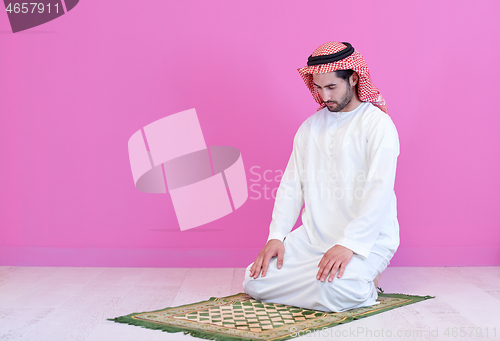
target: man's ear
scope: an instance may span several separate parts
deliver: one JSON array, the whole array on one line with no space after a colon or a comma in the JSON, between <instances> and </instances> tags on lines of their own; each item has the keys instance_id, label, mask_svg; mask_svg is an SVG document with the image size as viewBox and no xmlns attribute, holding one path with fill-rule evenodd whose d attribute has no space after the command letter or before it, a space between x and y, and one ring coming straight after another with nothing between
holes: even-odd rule
<instances>
[{"instance_id":1,"label":"man's ear","mask_svg":"<svg viewBox=\"0 0 500 341\"><path fill-rule=\"evenodd\" d=\"M355 72L350 76L349 81L350 85L353 86L357 85L359 80L359 74L358 76L357 72Z\"/></svg>"}]
</instances>

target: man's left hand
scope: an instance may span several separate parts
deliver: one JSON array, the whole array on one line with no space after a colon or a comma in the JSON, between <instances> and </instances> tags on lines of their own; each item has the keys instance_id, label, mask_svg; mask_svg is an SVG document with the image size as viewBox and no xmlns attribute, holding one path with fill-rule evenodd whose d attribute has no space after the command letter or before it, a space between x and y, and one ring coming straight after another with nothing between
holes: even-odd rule
<instances>
[{"instance_id":1,"label":"man's left hand","mask_svg":"<svg viewBox=\"0 0 500 341\"><path fill-rule=\"evenodd\" d=\"M343 246L339 245L335 245L326 252L322 258L318 266L319 270L316 279L321 280L323 283L330 272L330 275L328 281L332 282L338 269L338 273L337 277L340 278L343 274L347 265L353 257L353 251Z\"/></svg>"}]
</instances>

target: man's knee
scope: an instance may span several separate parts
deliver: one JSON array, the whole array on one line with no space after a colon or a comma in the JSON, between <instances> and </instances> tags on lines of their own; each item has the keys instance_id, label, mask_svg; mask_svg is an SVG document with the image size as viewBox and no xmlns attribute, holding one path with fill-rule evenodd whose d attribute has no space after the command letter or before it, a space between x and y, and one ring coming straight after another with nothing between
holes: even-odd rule
<instances>
[{"instance_id":1,"label":"man's knee","mask_svg":"<svg viewBox=\"0 0 500 341\"><path fill-rule=\"evenodd\" d=\"M249 295L253 298L257 299L258 293L257 287L254 280L247 278L244 279L243 286L244 292Z\"/></svg>"},{"instance_id":2,"label":"man's knee","mask_svg":"<svg viewBox=\"0 0 500 341\"><path fill-rule=\"evenodd\" d=\"M253 263L252 263L246 268L245 273L245 275L244 280L242 285L243 285L244 292L256 299L259 293L259 283L252 277L250 277L250 268L252 267Z\"/></svg>"},{"instance_id":3,"label":"man's knee","mask_svg":"<svg viewBox=\"0 0 500 341\"><path fill-rule=\"evenodd\" d=\"M375 299L373 292L372 283L364 279L352 277L344 277L334 279L326 288L326 294L330 302L336 309L336 311L343 311L368 303L368 304Z\"/></svg>"},{"instance_id":4,"label":"man's knee","mask_svg":"<svg viewBox=\"0 0 500 341\"><path fill-rule=\"evenodd\" d=\"M267 270L266 276L263 279L262 272L259 273L257 278L250 277L250 269L253 263L249 265L246 269L243 284L243 288L245 293L258 300L264 299L268 299L268 297L271 293L274 290L278 287L282 277L280 275L285 273L282 269L278 270L275 264L273 267L272 261Z\"/></svg>"},{"instance_id":5,"label":"man's knee","mask_svg":"<svg viewBox=\"0 0 500 341\"><path fill-rule=\"evenodd\" d=\"M243 282L243 286L244 292L253 298L259 300L259 299L263 299L262 294L263 288L264 290L264 285L263 281L255 279L254 278L249 276L249 271L248 268Z\"/></svg>"}]
</instances>

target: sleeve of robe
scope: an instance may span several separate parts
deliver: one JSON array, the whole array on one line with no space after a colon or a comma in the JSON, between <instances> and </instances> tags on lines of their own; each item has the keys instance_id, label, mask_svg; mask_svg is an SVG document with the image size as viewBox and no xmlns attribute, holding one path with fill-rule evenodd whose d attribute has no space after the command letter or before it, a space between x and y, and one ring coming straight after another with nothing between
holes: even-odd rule
<instances>
[{"instance_id":1,"label":"sleeve of robe","mask_svg":"<svg viewBox=\"0 0 500 341\"><path fill-rule=\"evenodd\" d=\"M272 214L272 218L268 240L277 239L283 241L287 234L291 231L297 220L304 203L304 183L303 179L304 173L304 152L305 148L304 144L306 131L306 121L300 127L294 137L293 144L293 149L286 168L284 172L278 189Z\"/></svg>"},{"instance_id":2,"label":"sleeve of robe","mask_svg":"<svg viewBox=\"0 0 500 341\"><path fill-rule=\"evenodd\" d=\"M360 201L357 217L350 221L344 231L344 236L336 243L350 249L355 253L366 259L377 239L382 227L386 220L394 193L394 188L397 158L400 151L398 134L394 124L388 115L384 114L377 117L368 124L366 132L368 172L363 189L363 195Z\"/></svg>"}]
</instances>

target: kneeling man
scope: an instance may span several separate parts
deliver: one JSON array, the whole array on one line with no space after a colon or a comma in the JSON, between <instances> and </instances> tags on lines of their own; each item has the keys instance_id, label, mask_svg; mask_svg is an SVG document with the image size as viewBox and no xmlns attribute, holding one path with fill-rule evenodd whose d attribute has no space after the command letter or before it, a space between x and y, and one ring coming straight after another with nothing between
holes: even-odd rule
<instances>
[{"instance_id":1,"label":"kneeling man","mask_svg":"<svg viewBox=\"0 0 500 341\"><path fill-rule=\"evenodd\" d=\"M378 304L376 286L382 272L388 265L399 245L399 233L394 186L399 145L398 132L388 113L384 99L371 81L368 68L361 54L348 43L329 42L316 49L308 59L307 66L298 70L315 99L322 106L301 124L293 140L293 150L277 191L268 240L254 262L247 267L243 284L245 292L257 300L290 305L311 309L336 312ZM304 205L301 216L302 225L290 233Z\"/></svg>"}]
</instances>

